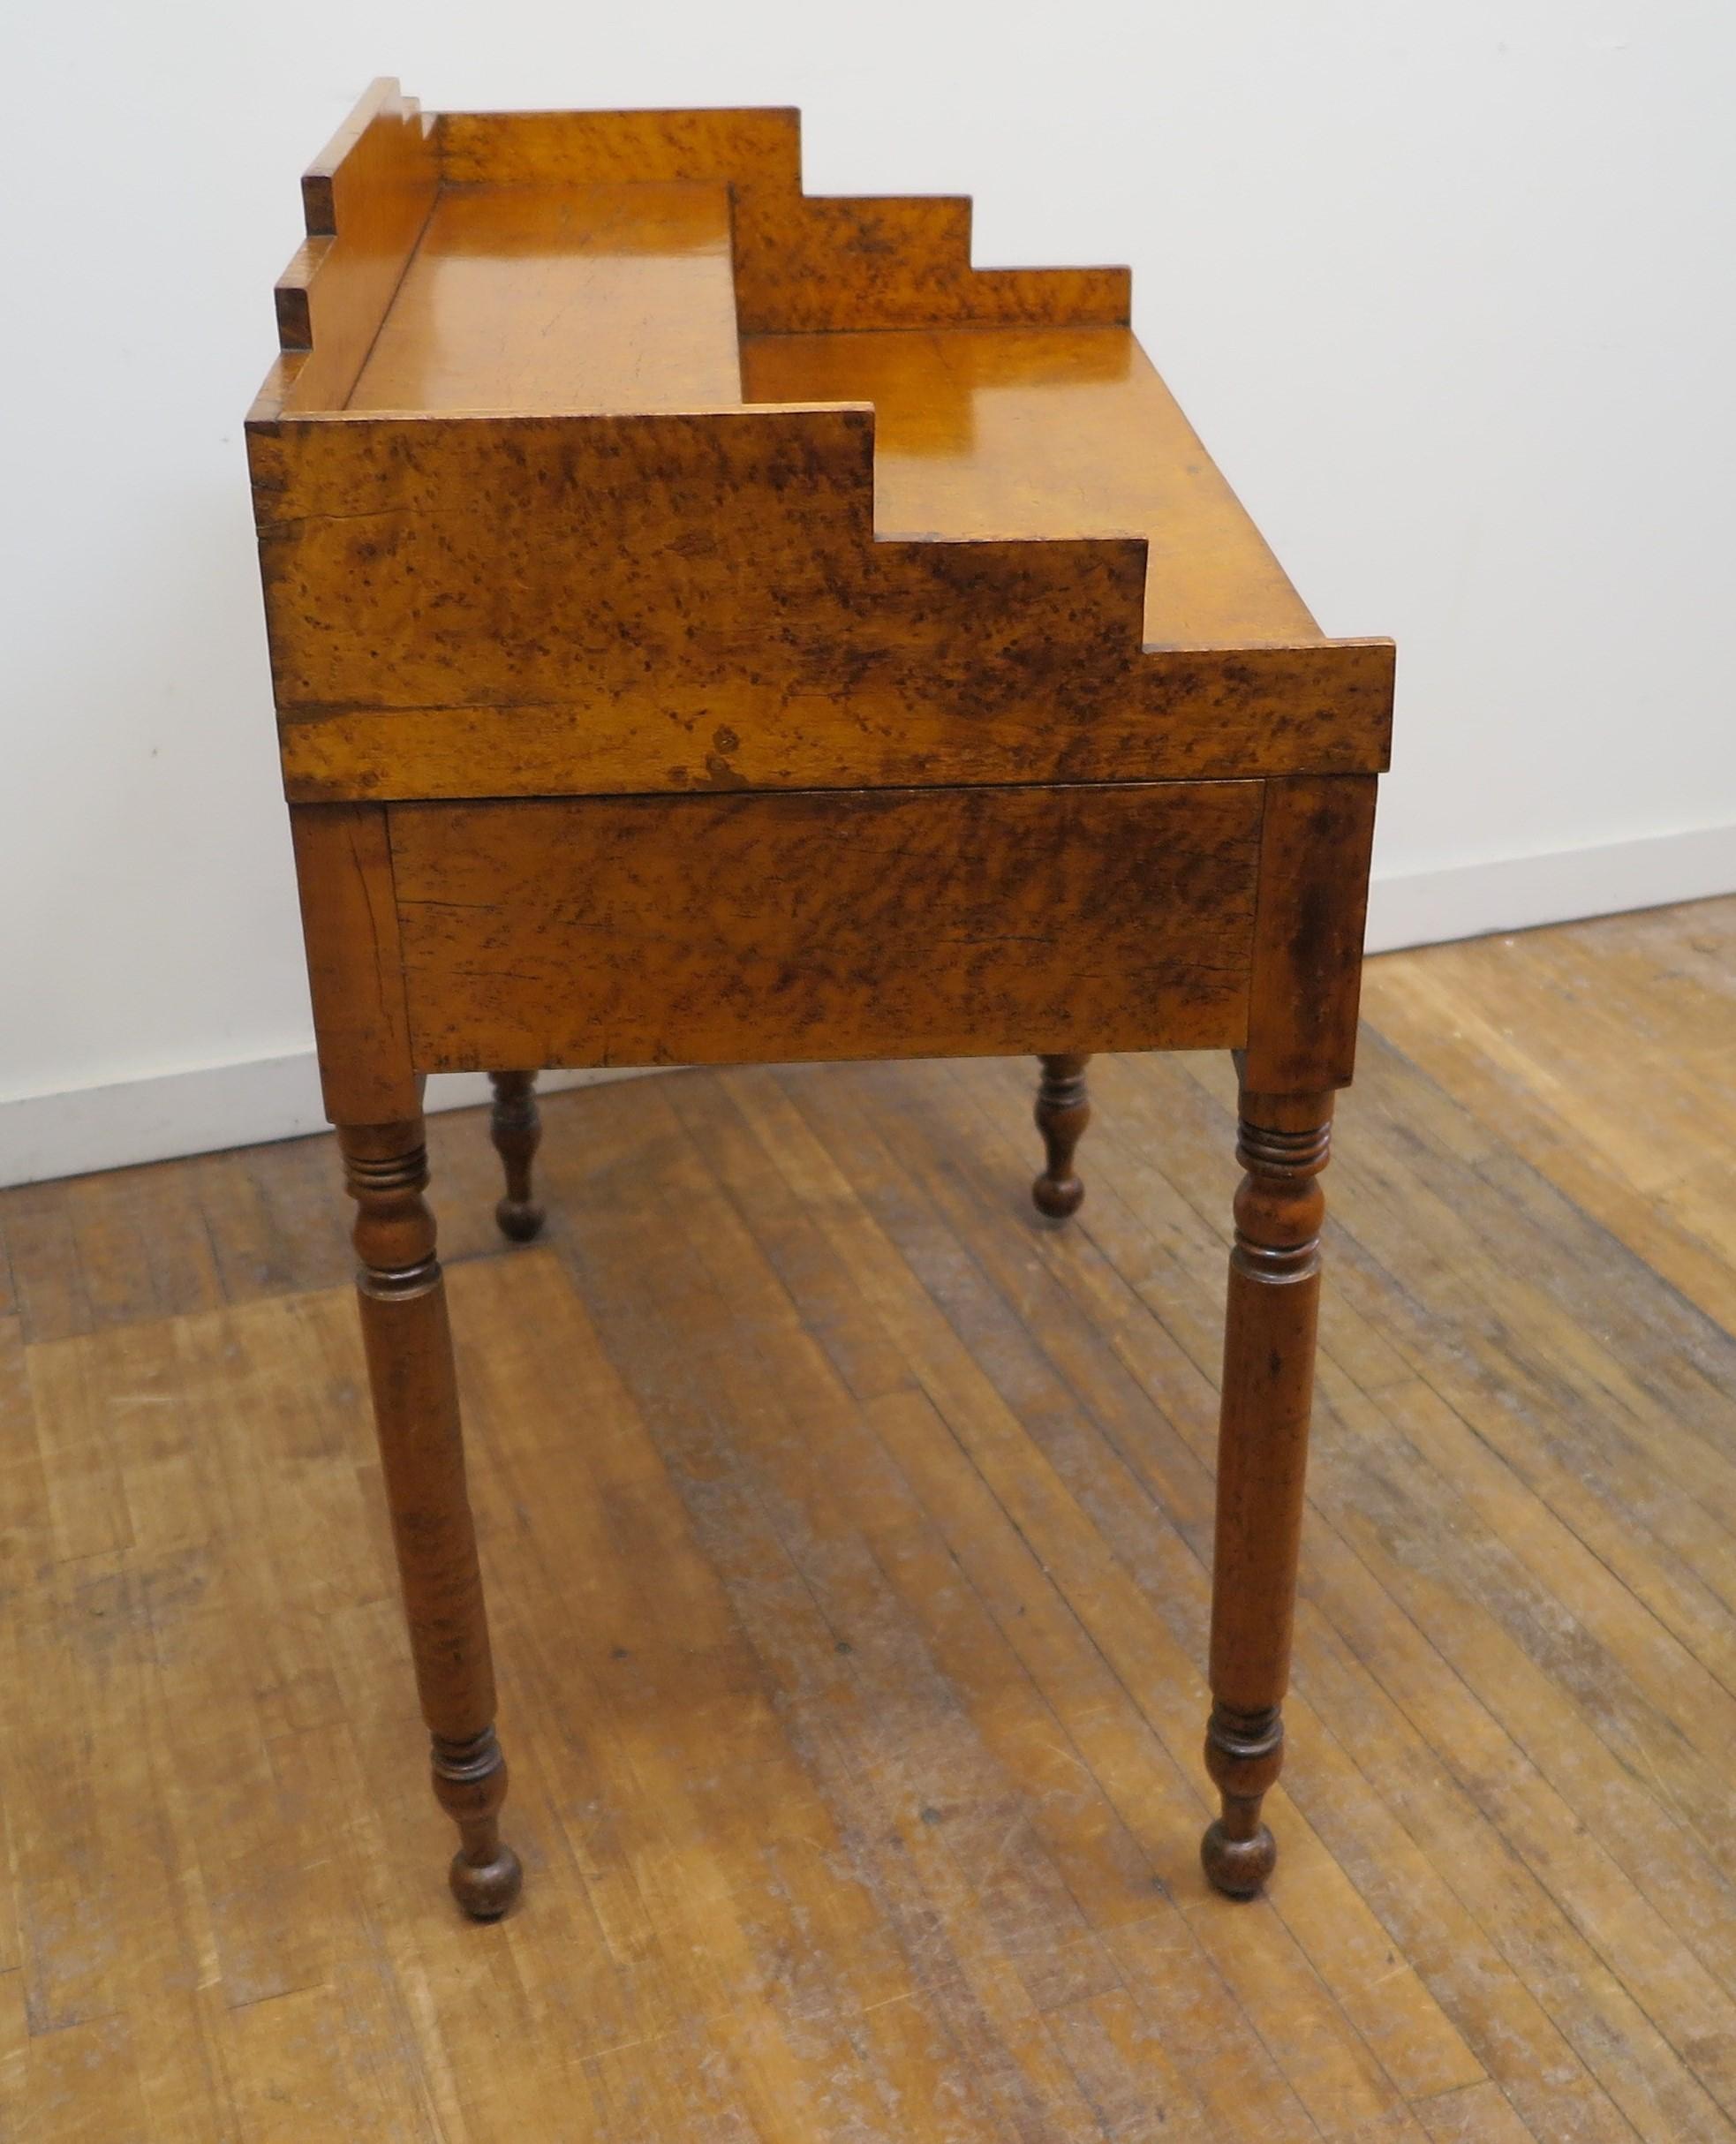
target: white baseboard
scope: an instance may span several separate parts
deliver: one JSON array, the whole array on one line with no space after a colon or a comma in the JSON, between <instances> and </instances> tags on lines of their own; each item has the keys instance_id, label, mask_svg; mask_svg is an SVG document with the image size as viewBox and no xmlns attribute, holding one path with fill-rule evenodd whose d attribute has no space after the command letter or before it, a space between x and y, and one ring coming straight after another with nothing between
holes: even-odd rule
<instances>
[{"instance_id":1,"label":"white baseboard","mask_svg":"<svg viewBox=\"0 0 1736 2144\"><path fill-rule=\"evenodd\" d=\"M0 1101L0 1185L19 1183L295 1136L325 1128L312 1052ZM1377 952L1736 892L1736 827L1727 826L1566 851L1469 864L1438 871L1377 878L1371 888L1367 947ZM484 1075L434 1078L427 1084L430 1110L467 1106L488 1098ZM548 1074L541 1083L546 1091L632 1075L610 1070Z\"/></svg>"},{"instance_id":2,"label":"white baseboard","mask_svg":"<svg viewBox=\"0 0 1736 2144\"><path fill-rule=\"evenodd\" d=\"M315 1060L312 1051L0 1102L0 1185L17 1184L292 1137L326 1129ZM472 1105L490 1098L486 1074L437 1076L427 1082L426 1106L431 1112ZM638 1075L633 1069L547 1072L538 1084L543 1092Z\"/></svg>"},{"instance_id":3,"label":"white baseboard","mask_svg":"<svg viewBox=\"0 0 1736 2144\"><path fill-rule=\"evenodd\" d=\"M1736 893L1736 826L1725 825L1568 850L1471 863L1436 871L1375 878L1371 886L1366 945L1371 954Z\"/></svg>"}]
</instances>

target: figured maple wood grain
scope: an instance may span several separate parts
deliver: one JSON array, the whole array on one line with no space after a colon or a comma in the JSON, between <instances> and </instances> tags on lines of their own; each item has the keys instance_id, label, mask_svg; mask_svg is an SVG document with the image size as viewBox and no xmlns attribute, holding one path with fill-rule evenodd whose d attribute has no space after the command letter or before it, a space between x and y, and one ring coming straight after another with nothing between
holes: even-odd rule
<instances>
[{"instance_id":1,"label":"figured maple wood grain","mask_svg":"<svg viewBox=\"0 0 1736 2144\"><path fill-rule=\"evenodd\" d=\"M413 1051L419 1069L985 1053L1025 1048L1236 1046L1245 1034L1261 792L1253 782L1065 789L766 795L388 807Z\"/></svg>"},{"instance_id":2,"label":"figured maple wood grain","mask_svg":"<svg viewBox=\"0 0 1736 2144\"><path fill-rule=\"evenodd\" d=\"M254 423L249 436L287 781L295 796L491 795L919 781L1081 780L1376 768L1385 764L1393 651L1380 641L1143 651L1147 545L1139 536L877 542L873 533L873 416L864 408L832 407L578 418L379 417Z\"/></svg>"},{"instance_id":3,"label":"figured maple wood grain","mask_svg":"<svg viewBox=\"0 0 1736 2144\"><path fill-rule=\"evenodd\" d=\"M1377 785L1373 776L1275 779L1266 784L1260 865L1260 894L1243 1085L1255 1094L1307 1095L1349 1085L1354 1068Z\"/></svg>"},{"instance_id":4,"label":"figured maple wood grain","mask_svg":"<svg viewBox=\"0 0 1736 2144\"><path fill-rule=\"evenodd\" d=\"M325 1106L332 1121L364 1124L395 1121L419 1111L419 1087L412 1071L386 814L378 805L343 804L292 809L291 818L305 944Z\"/></svg>"},{"instance_id":5,"label":"figured maple wood grain","mask_svg":"<svg viewBox=\"0 0 1736 2144\"><path fill-rule=\"evenodd\" d=\"M291 408L341 407L351 389L435 199L438 177L428 120L389 77L377 81L303 177L303 201L307 238L275 289L280 341L285 353L278 384Z\"/></svg>"},{"instance_id":6,"label":"figured maple wood grain","mask_svg":"<svg viewBox=\"0 0 1736 2144\"><path fill-rule=\"evenodd\" d=\"M442 114L435 136L445 178L457 182L562 186L643 181L727 183L734 200L736 303L742 328L748 332L1024 321L1058 325L1126 322L1129 301L1129 276L1125 268L974 270L970 264L970 203L955 197L810 198L800 193L800 115L789 109Z\"/></svg>"},{"instance_id":7,"label":"figured maple wood grain","mask_svg":"<svg viewBox=\"0 0 1736 2144\"><path fill-rule=\"evenodd\" d=\"M310 222L371 262L366 296L328 331L317 305L256 407L248 432L287 791L297 801L1372 772L1386 764L1392 653L1385 643L1325 640L1125 328L1125 285L1078 272L971 271L965 202L806 200L792 112L449 115L432 126L384 84L309 182Z\"/></svg>"},{"instance_id":8,"label":"figured maple wood grain","mask_svg":"<svg viewBox=\"0 0 1736 2144\"><path fill-rule=\"evenodd\" d=\"M875 527L883 536L923 535L950 539L1143 536L1148 547L1143 630L1147 645L1198 645L1318 638L1318 628L1131 333L1114 327L1067 330L1018 328L750 337L742 345L743 390L752 403L867 402L875 407Z\"/></svg>"},{"instance_id":9,"label":"figured maple wood grain","mask_svg":"<svg viewBox=\"0 0 1736 2144\"><path fill-rule=\"evenodd\" d=\"M347 405L351 410L534 411L683 410L740 401L740 375L731 267L729 197L721 185L640 185L562 188L446 188L437 200Z\"/></svg>"}]
</instances>

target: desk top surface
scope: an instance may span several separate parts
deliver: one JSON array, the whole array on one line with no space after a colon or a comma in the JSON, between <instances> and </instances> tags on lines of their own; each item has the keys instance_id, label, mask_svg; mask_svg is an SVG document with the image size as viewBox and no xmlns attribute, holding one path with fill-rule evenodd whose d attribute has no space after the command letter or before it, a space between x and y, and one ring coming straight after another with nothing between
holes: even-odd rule
<instances>
[{"instance_id":1,"label":"desk top surface","mask_svg":"<svg viewBox=\"0 0 1736 2144\"><path fill-rule=\"evenodd\" d=\"M1151 645L1310 638L1318 629L1130 332L1125 326L968 325L867 332L742 334L738 328L728 187L718 183L563 185L449 184L441 189L346 404L351 411L516 411L534 414L683 411L755 404L870 403L875 410L875 528L885 536L1060 538L1140 534L1150 543L1143 638Z\"/></svg>"}]
</instances>

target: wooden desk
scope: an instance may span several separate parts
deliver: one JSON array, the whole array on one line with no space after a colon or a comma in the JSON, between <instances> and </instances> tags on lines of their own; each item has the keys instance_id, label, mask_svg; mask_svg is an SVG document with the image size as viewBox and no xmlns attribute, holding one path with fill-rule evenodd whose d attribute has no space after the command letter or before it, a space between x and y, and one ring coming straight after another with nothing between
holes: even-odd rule
<instances>
[{"instance_id":1,"label":"wooden desk","mask_svg":"<svg viewBox=\"0 0 1736 2144\"><path fill-rule=\"evenodd\" d=\"M1391 644L1323 638L1129 334L1125 270L973 270L964 200L808 199L790 111L424 116L390 82L378 84L304 182L309 238L276 292L283 351L247 425L272 661L326 1101L357 1202L361 1320L437 1796L459 1826L452 1888L473 1915L503 1912L521 1879L497 1824L505 1785L421 1129L426 1073L491 1068L509 1234L535 1233L533 1068L1022 1052L1041 1055L1042 1212L1073 1212L1089 1051L1223 1047L1238 1053L1242 1177L1229 1281L1206 1763L1223 1798L1202 1857L1221 1890L1251 1895L1274 1862L1260 1801L1278 1774L1307 1435L1331 1100L1351 1076L1376 775L1388 756Z\"/></svg>"}]
</instances>

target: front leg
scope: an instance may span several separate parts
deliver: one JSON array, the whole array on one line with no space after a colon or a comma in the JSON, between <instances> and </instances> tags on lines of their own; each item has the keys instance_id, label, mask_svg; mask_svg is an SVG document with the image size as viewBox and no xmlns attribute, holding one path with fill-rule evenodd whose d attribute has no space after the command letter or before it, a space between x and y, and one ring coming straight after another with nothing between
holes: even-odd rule
<instances>
[{"instance_id":1,"label":"front leg","mask_svg":"<svg viewBox=\"0 0 1736 2144\"><path fill-rule=\"evenodd\" d=\"M467 1490L452 1349L433 1218L424 1198L427 1172L421 1120L338 1129L350 1190L359 1204L354 1235L360 1263L358 1281L363 1335L394 1539L421 1705L432 1738L433 1791L461 1833L449 1878L457 1902L475 1918L492 1919L505 1912L521 1887L520 1863L499 1836L498 1816L506 1791L506 1767L494 1731L494 1688L480 1576Z\"/></svg>"},{"instance_id":2,"label":"front leg","mask_svg":"<svg viewBox=\"0 0 1736 2144\"><path fill-rule=\"evenodd\" d=\"M1329 1156L1332 1095L1281 1098L1242 1092L1237 1154L1246 1171L1234 1200L1235 1237L1231 1253L1220 1418L1210 1674L1213 1703L1206 1740L1206 1766L1220 1792L1222 1814L1205 1831L1201 1857L1211 1883L1233 1898L1256 1895L1275 1865L1276 1844L1261 1817L1262 1799L1279 1777L1282 1755L1281 1701L1287 1686L1312 1387L1325 1198L1317 1180Z\"/></svg>"}]
</instances>

